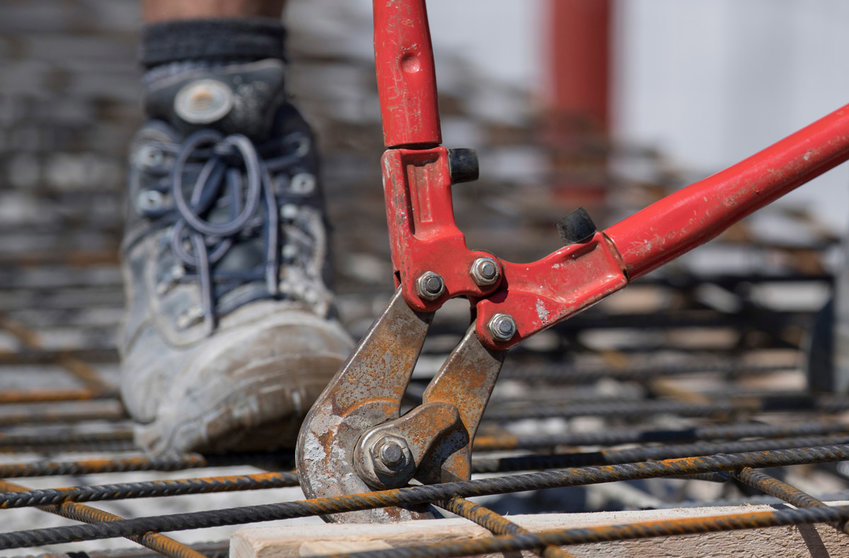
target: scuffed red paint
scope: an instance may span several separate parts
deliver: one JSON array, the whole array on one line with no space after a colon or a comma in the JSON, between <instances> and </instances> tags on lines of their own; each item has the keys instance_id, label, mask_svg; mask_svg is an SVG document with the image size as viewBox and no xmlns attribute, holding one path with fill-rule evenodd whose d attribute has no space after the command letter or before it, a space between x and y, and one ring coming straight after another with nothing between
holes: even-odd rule
<instances>
[{"instance_id":1,"label":"scuffed red paint","mask_svg":"<svg viewBox=\"0 0 849 558\"><path fill-rule=\"evenodd\" d=\"M434 63L424 0L401 0L394 2L374 2L374 40L377 78L383 124L384 142L387 147L416 146L434 146L441 143L441 132L439 118Z\"/></svg>"}]
</instances>

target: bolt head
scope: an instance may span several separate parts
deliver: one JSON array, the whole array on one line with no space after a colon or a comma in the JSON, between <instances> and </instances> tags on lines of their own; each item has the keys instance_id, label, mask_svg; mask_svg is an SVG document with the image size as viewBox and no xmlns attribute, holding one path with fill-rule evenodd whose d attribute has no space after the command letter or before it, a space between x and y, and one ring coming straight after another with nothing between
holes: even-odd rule
<instances>
[{"instance_id":1,"label":"bolt head","mask_svg":"<svg viewBox=\"0 0 849 558\"><path fill-rule=\"evenodd\" d=\"M417 292L418 296L425 300L432 301L437 299L445 292L445 286L443 278L437 273L430 271L426 271L416 280Z\"/></svg>"},{"instance_id":2,"label":"bolt head","mask_svg":"<svg viewBox=\"0 0 849 558\"><path fill-rule=\"evenodd\" d=\"M505 342L513 338L517 331L517 326L515 321L511 315L498 313L494 315L490 320L488 324L488 329L495 340Z\"/></svg>"},{"instance_id":3,"label":"bolt head","mask_svg":"<svg viewBox=\"0 0 849 558\"><path fill-rule=\"evenodd\" d=\"M370 451L373 465L375 472L383 475L394 476L402 473L408 469L413 460L411 452L404 439L393 435L386 435L373 444Z\"/></svg>"},{"instance_id":4,"label":"bolt head","mask_svg":"<svg viewBox=\"0 0 849 558\"><path fill-rule=\"evenodd\" d=\"M478 286L484 287L493 285L498 281L500 274L500 270L498 264L493 258L487 257L483 257L475 260L472 265L471 270L471 274L474 281Z\"/></svg>"},{"instance_id":5,"label":"bolt head","mask_svg":"<svg viewBox=\"0 0 849 558\"><path fill-rule=\"evenodd\" d=\"M395 467L402 463L404 459L402 448L396 441L392 440L382 442L378 449L378 458L389 468Z\"/></svg>"}]
</instances>

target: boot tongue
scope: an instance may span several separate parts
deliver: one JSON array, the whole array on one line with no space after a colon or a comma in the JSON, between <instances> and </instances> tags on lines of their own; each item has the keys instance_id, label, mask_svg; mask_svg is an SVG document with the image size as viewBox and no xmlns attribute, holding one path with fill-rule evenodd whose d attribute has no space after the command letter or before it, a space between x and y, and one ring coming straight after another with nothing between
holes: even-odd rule
<instances>
[{"instance_id":1,"label":"boot tongue","mask_svg":"<svg viewBox=\"0 0 849 558\"><path fill-rule=\"evenodd\" d=\"M145 97L145 109L152 118L164 120L184 135L203 128L213 128L225 134L244 134L257 143L268 139L275 112L284 100L284 80L285 66L281 60L268 59L256 62L230 65L219 68L206 68L186 69L174 75L155 80L148 85Z\"/></svg>"}]
</instances>

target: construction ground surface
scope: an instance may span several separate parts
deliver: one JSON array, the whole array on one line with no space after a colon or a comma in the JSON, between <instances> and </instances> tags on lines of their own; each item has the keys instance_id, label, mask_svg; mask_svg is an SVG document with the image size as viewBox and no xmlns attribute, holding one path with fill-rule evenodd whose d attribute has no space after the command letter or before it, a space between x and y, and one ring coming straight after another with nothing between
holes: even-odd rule
<instances>
[{"instance_id":1,"label":"construction ground surface","mask_svg":"<svg viewBox=\"0 0 849 558\"><path fill-rule=\"evenodd\" d=\"M688 257L511 352L475 443L474 480L426 497L503 535L464 543L437 542L428 555L475 553L563 544L576 555L613 553L618 539L641 536L683 537L686 533L847 520L847 509L821 507L818 502L849 500L849 397L809 392L804 372L805 350L817 311L830 296L837 239L802 211L771 208ZM138 14L135 2L48 0L0 4L0 482L0 547L5 555L61 553L139 557L155 550L178 556L227 554L230 534L247 526L273 527L283 533L324 526L318 512L345 510L303 503L291 453L149 457L132 444L132 426L117 396L118 358L115 346L123 305L119 265L125 145L140 120L135 55ZM526 94L483 80L459 63L449 68L441 102L447 139L480 150L482 180L456 188L456 216L471 245L513 261L531 261L560 246L553 223L579 205L585 205L603 227L693 178L670 167L657 153L582 135L563 142L545 126L550 120L528 109ZM351 15L340 9L311 19L291 35L294 71L291 89L322 135L341 316L353 336L361 336L392 294L392 281L378 164L382 146L368 49L346 46ZM667 520L628 529L605 525L592 532L562 526L543 537L524 536L503 515L718 507L756 504L770 507L729 519ZM468 308L458 301L438 314L410 393L420 389L467 327ZM503 106L506 118L492 118L492 105ZM679 546L677 555L704 555ZM355 22L367 35L369 22ZM463 496L488 509L473 508Z\"/></svg>"}]
</instances>

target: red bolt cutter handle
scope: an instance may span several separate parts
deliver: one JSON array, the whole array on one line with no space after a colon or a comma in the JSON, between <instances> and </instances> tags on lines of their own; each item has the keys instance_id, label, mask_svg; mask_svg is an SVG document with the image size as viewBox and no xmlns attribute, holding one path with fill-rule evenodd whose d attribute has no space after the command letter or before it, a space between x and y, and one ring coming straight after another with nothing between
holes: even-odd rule
<instances>
[{"instance_id":1,"label":"red bolt cutter handle","mask_svg":"<svg viewBox=\"0 0 849 558\"><path fill-rule=\"evenodd\" d=\"M373 5L374 19L374 38L377 76L385 143L386 147L432 147L441 144L441 136L433 55L424 0L375 0Z\"/></svg>"}]
</instances>

